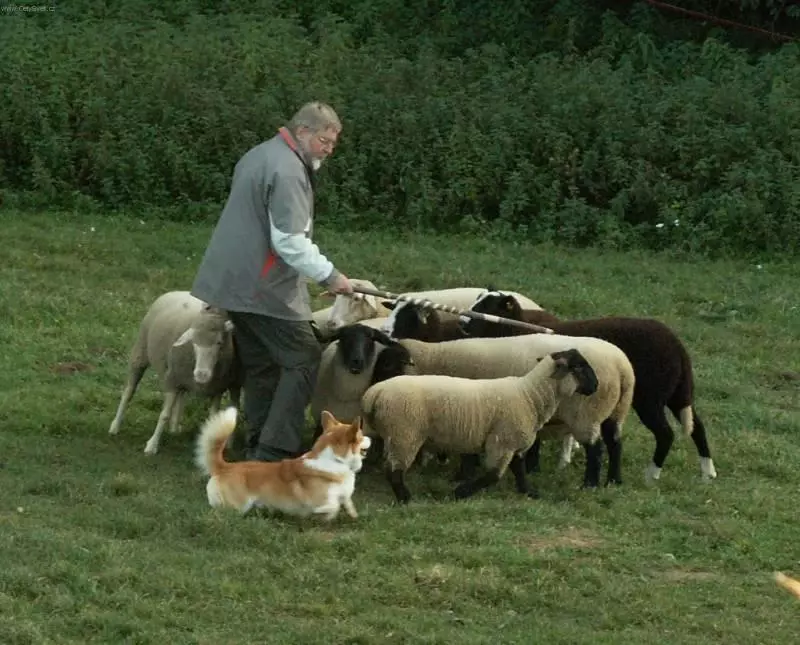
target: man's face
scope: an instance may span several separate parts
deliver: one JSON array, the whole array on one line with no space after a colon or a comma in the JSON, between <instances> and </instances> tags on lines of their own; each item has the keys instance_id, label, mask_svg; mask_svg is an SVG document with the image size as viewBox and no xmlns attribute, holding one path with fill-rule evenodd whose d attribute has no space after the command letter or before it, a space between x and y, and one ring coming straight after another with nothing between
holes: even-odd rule
<instances>
[{"instance_id":1,"label":"man's face","mask_svg":"<svg viewBox=\"0 0 800 645\"><path fill-rule=\"evenodd\" d=\"M333 152L339 136L339 131L333 128L330 128L314 132L304 127L298 134L298 141L312 160L313 164L316 170L327 158Z\"/></svg>"}]
</instances>

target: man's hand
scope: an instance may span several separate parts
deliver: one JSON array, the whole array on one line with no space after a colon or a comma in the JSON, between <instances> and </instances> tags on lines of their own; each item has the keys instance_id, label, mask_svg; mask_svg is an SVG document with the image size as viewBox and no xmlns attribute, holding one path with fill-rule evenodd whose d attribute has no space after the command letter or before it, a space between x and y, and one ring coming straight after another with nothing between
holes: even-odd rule
<instances>
[{"instance_id":1,"label":"man's hand","mask_svg":"<svg viewBox=\"0 0 800 645\"><path fill-rule=\"evenodd\" d=\"M335 279L328 287L328 292L334 294L354 294L353 288L348 278L344 274L340 274Z\"/></svg>"}]
</instances>

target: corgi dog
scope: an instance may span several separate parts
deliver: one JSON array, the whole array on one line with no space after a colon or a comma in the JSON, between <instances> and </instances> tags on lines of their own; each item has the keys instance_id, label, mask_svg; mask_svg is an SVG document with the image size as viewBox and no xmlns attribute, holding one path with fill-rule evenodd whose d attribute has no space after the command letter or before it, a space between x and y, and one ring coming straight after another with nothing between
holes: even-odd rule
<instances>
[{"instance_id":1,"label":"corgi dog","mask_svg":"<svg viewBox=\"0 0 800 645\"><path fill-rule=\"evenodd\" d=\"M360 470L371 440L363 434L360 416L351 424L340 423L329 411L323 411L321 417L323 431L310 450L301 456L276 462L247 461L228 462L223 459L223 449L237 422L237 408L229 407L210 416L203 425L196 444L195 463L202 471L210 476L206 488L208 502L211 507L233 507L243 514L255 507L264 507L300 517L320 515L327 521L334 520L342 505L350 517L356 519L358 515L352 500L355 487L355 476Z\"/></svg>"}]
</instances>

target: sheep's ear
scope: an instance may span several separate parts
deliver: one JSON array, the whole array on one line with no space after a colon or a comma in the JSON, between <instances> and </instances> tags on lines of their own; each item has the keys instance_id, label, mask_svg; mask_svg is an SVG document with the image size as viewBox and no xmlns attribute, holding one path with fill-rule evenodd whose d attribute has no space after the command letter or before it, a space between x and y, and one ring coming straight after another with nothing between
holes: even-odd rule
<instances>
[{"instance_id":1,"label":"sheep's ear","mask_svg":"<svg viewBox=\"0 0 800 645\"><path fill-rule=\"evenodd\" d=\"M176 347L182 346L193 340L194 332L193 328L188 328L173 344L173 346Z\"/></svg>"},{"instance_id":2,"label":"sheep's ear","mask_svg":"<svg viewBox=\"0 0 800 645\"><path fill-rule=\"evenodd\" d=\"M224 324L224 331L229 333L233 331L234 329L234 325L232 321L230 320L226 320Z\"/></svg>"},{"instance_id":3,"label":"sheep's ear","mask_svg":"<svg viewBox=\"0 0 800 645\"><path fill-rule=\"evenodd\" d=\"M388 347L393 345L397 345L397 342L381 331L375 328L371 328L371 336L374 341L382 344Z\"/></svg>"},{"instance_id":4,"label":"sheep's ear","mask_svg":"<svg viewBox=\"0 0 800 645\"><path fill-rule=\"evenodd\" d=\"M558 380L562 379L570 373L570 369L567 358L562 356L558 358L554 359L554 368L552 374L552 378Z\"/></svg>"},{"instance_id":5,"label":"sheep's ear","mask_svg":"<svg viewBox=\"0 0 800 645\"><path fill-rule=\"evenodd\" d=\"M392 310L396 307L397 303L396 301L383 300L381 304L386 308L390 310Z\"/></svg>"},{"instance_id":6,"label":"sheep's ear","mask_svg":"<svg viewBox=\"0 0 800 645\"><path fill-rule=\"evenodd\" d=\"M378 303L377 298L373 295L360 294L363 298L364 302L370 307L371 307L374 313L378 313Z\"/></svg>"},{"instance_id":7,"label":"sheep's ear","mask_svg":"<svg viewBox=\"0 0 800 645\"><path fill-rule=\"evenodd\" d=\"M504 305L506 310L509 311L513 311L514 309L514 300L513 296L507 295L504 299Z\"/></svg>"},{"instance_id":8,"label":"sheep's ear","mask_svg":"<svg viewBox=\"0 0 800 645\"><path fill-rule=\"evenodd\" d=\"M328 342L329 338L326 338L315 321L311 320L310 324L312 331L318 343L325 344Z\"/></svg>"},{"instance_id":9,"label":"sheep's ear","mask_svg":"<svg viewBox=\"0 0 800 645\"><path fill-rule=\"evenodd\" d=\"M417 317L422 323L426 323L431 313L429 309L421 308L417 309Z\"/></svg>"}]
</instances>

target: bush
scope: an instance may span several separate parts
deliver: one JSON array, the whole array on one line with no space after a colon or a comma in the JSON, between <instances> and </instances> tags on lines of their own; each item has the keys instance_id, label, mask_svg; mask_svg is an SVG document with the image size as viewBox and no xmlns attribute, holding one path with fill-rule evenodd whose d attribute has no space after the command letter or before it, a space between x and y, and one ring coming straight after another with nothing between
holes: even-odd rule
<instances>
[{"instance_id":1,"label":"bush","mask_svg":"<svg viewBox=\"0 0 800 645\"><path fill-rule=\"evenodd\" d=\"M134 21L125 13L144 3L117 6L118 16L87 11L79 19L7 17L0 27L6 55L0 74L5 109L0 114L0 181L12 191L31 191L51 205L63 205L88 197L104 207L169 206L176 217L198 217L198 204L224 202L235 160L249 147L270 136L301 103L316 97L334 104L346 126L334 159L321 172L319 211L350 225L397 225L435 231L492 231L578 245L598 242L711 252L794 252L800 229L800 59L797 46L787 45L758 59L716 40L662 44L606 12L592 47L583 51L567 38L556 51L524 59L512 57L507 47L489 42L446 58L432 39L404 40L331 15L275 15L277 4L257 3L262 14L227 14L223 3L213 11L200 1L164 5L161 16Z\"/></svg>"}]
</instances>

